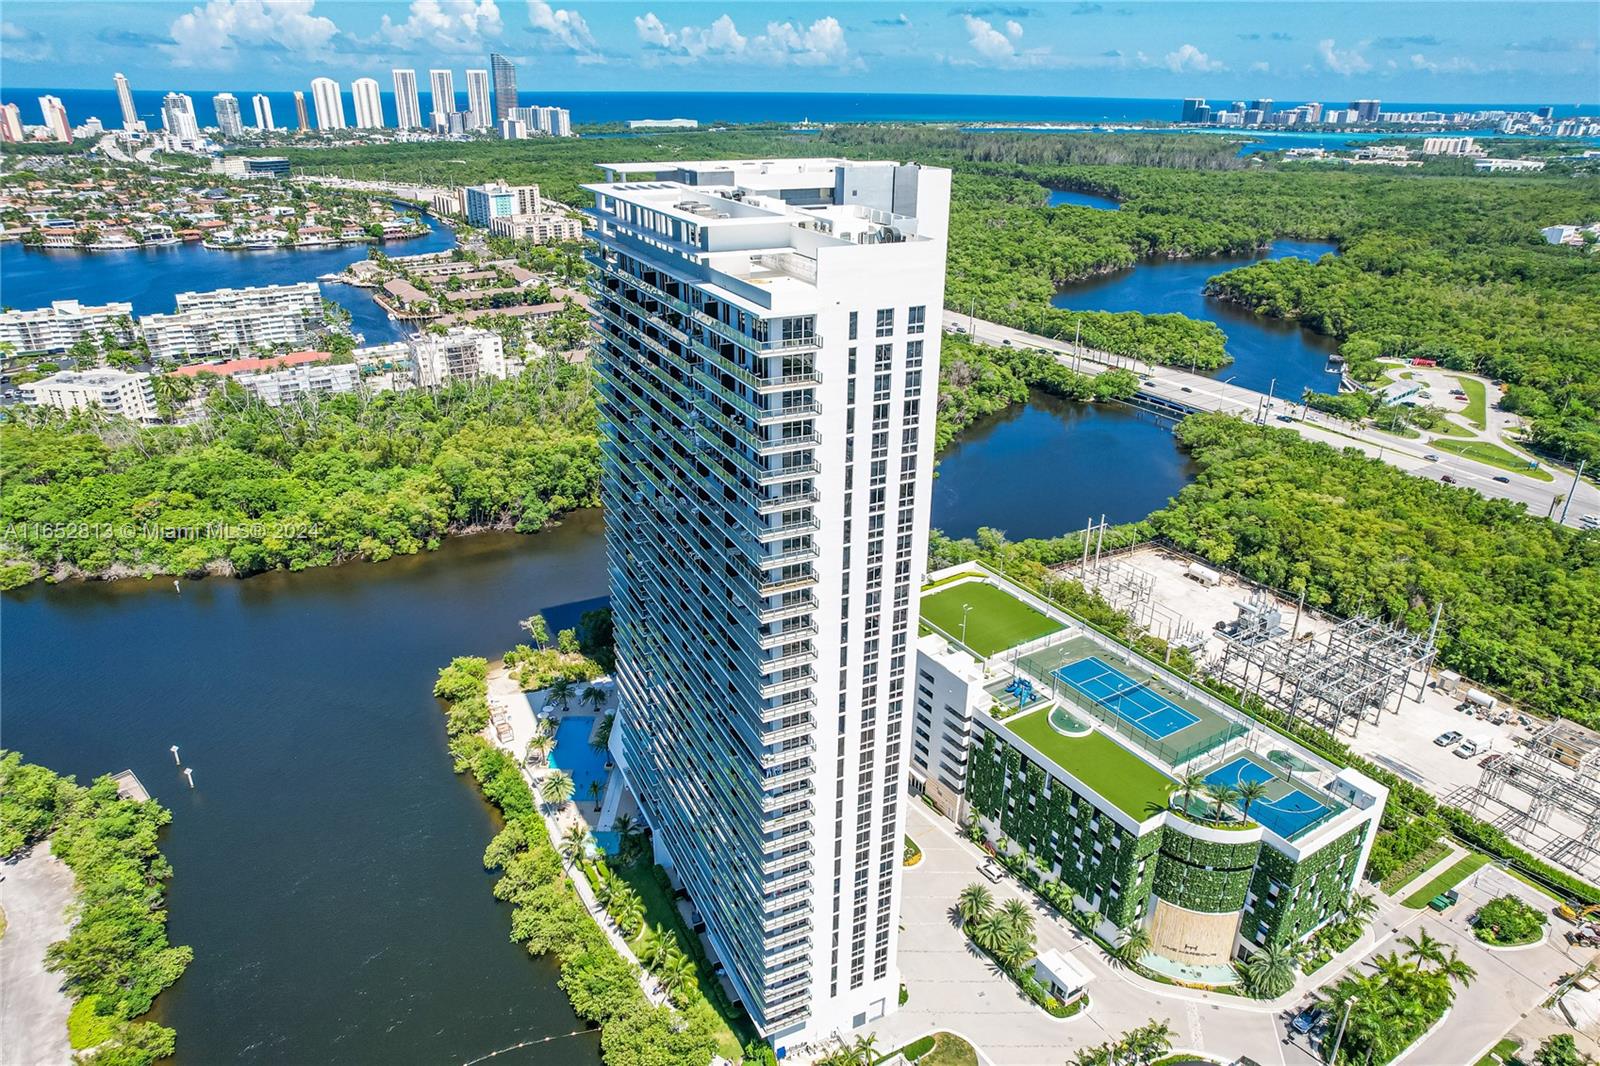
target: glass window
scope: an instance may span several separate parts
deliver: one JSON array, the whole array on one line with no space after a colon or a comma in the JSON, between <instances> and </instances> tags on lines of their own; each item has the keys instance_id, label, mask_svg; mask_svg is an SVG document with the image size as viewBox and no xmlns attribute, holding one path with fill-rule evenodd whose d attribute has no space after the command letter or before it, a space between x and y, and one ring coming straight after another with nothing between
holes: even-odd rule
<instances>
[{"instance_id":1,"label":"glass window","mask_svg":"<svg viewBox=\"0 0 1600 1066\"><path fill-rule=\"evenodd\" d=\"M912 334L921 334L925 331L926 311L926 306L914 306L909 309L907 331Z\"/></svg>"},{"instance_id":2,"label":"glass window","mask_svg":"<svg viewBox=\"0 0 1600 1066\"><path fill-rule=\"evenodd\" d=\"M879 309L876 313L876 337L887 337L892 335L894 331L894 309Z\"/></svg>"},{"instance_id":3,"label":"glass window","mask_svg":"<svg viewBox=\"0 0 1600 1066\"><path fill-rule=\"evenodd\" d=\"M852 310L849 314L848 335L848 339L853 340L857 339L858 335L858 312Z\"/></svg>"}]
</instances>

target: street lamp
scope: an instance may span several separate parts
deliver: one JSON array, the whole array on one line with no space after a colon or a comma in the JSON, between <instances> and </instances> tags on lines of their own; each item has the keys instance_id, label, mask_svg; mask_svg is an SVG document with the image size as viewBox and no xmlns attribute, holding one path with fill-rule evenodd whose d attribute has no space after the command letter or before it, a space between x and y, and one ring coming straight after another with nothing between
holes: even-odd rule
<instances>
[{"instance_id":1,"label":"street lamp","mask_svg":"<svg viewBox=\"0 0 1600 1066\"><path fill-rule=\"evenodd\" d=\"M1352 1008L1358 1002L1358 997L1352 995L1347 1001L1337 1032L1332 1052L1327 1060L1331 1063L1337 1063L1337 1056Z\"/></svg>"},{"instance_id":2,"label":"street lamp","mask_svg":"<svg viewBox=\"0 0 1600 1066\"><path fill-rule=\"evenodd\" d=\"M963 611L961 623L961 641L964 646L967 642L967 622L968 614L972 608L970 604L963 603Z\"/></svg>"}]
</instances>

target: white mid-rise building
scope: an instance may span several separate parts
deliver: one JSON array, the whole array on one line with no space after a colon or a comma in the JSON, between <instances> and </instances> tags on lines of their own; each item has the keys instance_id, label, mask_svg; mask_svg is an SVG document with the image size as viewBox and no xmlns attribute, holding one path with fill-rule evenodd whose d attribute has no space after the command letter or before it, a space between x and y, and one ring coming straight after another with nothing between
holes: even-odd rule
<instances>
[{"instance_id":1,"label":"white mid-rise building","mask_svg":"<svg viewBox=\"0 0 1600 1066\"><path fill-rule=\"evenodd\" d=\"M0 312L0 342L10 343L19 352L64 352L85 335L98 342L103 333L109 332L122 344L131 344L133 339L131 320L132 304L125 302L112 302L97 306L86 306L75 300L57 300L48 307L31 310L11 310Z\"/></svg>"},{"instance_id":2,"label":"white mid-rise building","mask_svg":"<svg viewBox=\"0 0 1600 1066\"><path fill-rule=\"evenodd\" d=\"M392 74L394 84L397 125L398 129L416 129L421 127L422 123L416 74L415 69L393 69Z\"/></svg>"},{"instance_id":3,"label":"white mid-rise building","mask_svg":"<svg viewBox=\"0 0 1600 1066\"><path fill-rule=\"evenodd\" d=\"M359 78L352 83L352 94L356 127L366 129L381 128L385 125L378 82L371 78Z\"/></svg>"},{"instance_id":4,"label":"white mid-rise building","mask_svg":"<svg viewBox=\"0 0 1600 1066\"><path fill-rule=\"evenodd\" d=\"M252 102L254 113L255 125L258 130L267 131L275 129L271 101L265 94L258 93L253 95Z\"/></svg>"},{"instance_id":5,"label":"white mid-rise building","mask_svg":"<svg viewBox=\"0 0 1600 1066\"><path fill-rule=\"evenodd\" d=\"M490 232L496 235L544 244L576 241L582 239L582 225L580 220L566 215L553 213L543 213L535 215L519 215L492 219L489 224Z\"/></svg>"},{"instance_id":6,"label":"white mid-rise building","mask_svg":"<svg viewBox=\"0 0 1600 1066\"><path fill-rule=\"evenodd\" d=\"M325 76L313 79L311 85L316 123L316 128L321 131L345 129L347 125L342 95L338 82Z\"/></svg>"},{"instance_id":7,"label":"white mid-rise building","mask_svg":"<svg viewBox=\"0 0 1600 1066\"><path fill-rule=\"evenodd\" d=\"M413 380L418 387L426 388L439 387L455 381L473 381L490 378L503 379L509 375L511 367L504 353L502 337L492 331L463 327L453 327L443 335L423 334L413 339L411 346Z\"/></svg>"},{"instance_id":8,"label":"white mid-rise building","mask_svg":"<svg viewBox=\"0 0 1600 1066\"><path fill-rule=\"evenodd\" d=\"M138 329L155 359L179 360L230 354L283 345L302 345L326 322L319 286L313 282L183 293L175 296L176 313L141 316Z\"/></svg>"},{"instance_id":9,"label":"white mid-rise building","mask_svg":"<svg viewBox=\"0 0 1600 1066\"><path fill-rule=\"evenodd\" d=\"M304 365L238 375L232 379L261 402L274 407L303 398L354 392L360 388L360 373L356 363Z\"/></svg>"},{"instance_id":10,"label":"white mid-rise building","mask_svg":"<svg viewBox=\"0 0 1600 1066\"><path fill-rule=\"evenodd\" d=\"M951 172L888 162L792 160L608 165L594 193L592 303L599 377L603 474L621 705L609 747L651 824L657 858L691 897L726 974L762 1034L781 1051L864 1025L896 1008L904 743L927 541Z\"/></svg>"},{"instance_id":11,"label":"white mid-rise building","mask_svg":"<svg viewBox=\"0 0 1600 1066\"><path fill-rule=\"evenodd\" d=\"M481 69L468 69L466 73L468 100L468 128L476 130L490 128L494 122L494 113L491 98L491 85L489 71Z\"/></svg>"},{"instance_id":12,"label":"white mid-rise building","mask_svg":"<svg viewBox=\"0 0 1600 1066\"><path fill-rule=\"evenodd\" d=\"M149 373L131 373L113 369L97 369L88 371L62 371L44 379L19 386L23 402L30 405L54 407L68 412L95 409L140 422L154 422L159 418Z\"/></svg>"}]
</instances>

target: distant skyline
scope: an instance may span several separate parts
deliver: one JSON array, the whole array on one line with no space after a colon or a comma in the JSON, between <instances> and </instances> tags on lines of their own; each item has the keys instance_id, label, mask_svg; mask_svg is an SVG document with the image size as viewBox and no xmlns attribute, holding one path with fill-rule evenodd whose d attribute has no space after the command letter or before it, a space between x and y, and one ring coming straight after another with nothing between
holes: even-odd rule
<instances>
[{"instance_id":1,"label":"distant skyline","mask_svg":"<svg viewBox=\"0 0 1600 1066\"><path fill-rule=\"evenodd\" d=\"M492 50L516 61L524 90L929 92L1077 96L1327 99L1370 97L1411 102L1592 104L1600 94L1600 51L1594 3L1302 3L1210 2L876 3L654 2L639 0L553 4L540 0L402 0L240 0L50 3L9 0L0 23L0 54L6 87L110 88L113 72L123 71L137 89L219 91L304 89L319 74L347 83L365 75L386 83L390 67L486 67Z\"/></svg>"}]
</instances>

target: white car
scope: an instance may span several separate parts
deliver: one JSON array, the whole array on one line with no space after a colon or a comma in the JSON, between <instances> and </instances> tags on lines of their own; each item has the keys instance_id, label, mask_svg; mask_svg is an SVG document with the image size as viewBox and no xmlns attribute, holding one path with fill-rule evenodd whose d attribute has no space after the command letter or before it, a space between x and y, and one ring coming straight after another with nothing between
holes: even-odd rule
<instances>
[{"instance_id":1,"label":"white car","mask_svg":"<svg viewBox=\"0 0 1600 1066\"><path fill-rule=\"evenodd\" d=\"M1581 529L1591 530L1600 529L1600 514L1590 513L1582 515L1579 519L1579 525Z\"/></svg>"},{"instance_id":2,"label":"white car","mask_svg":"<svg viewBox=\"0 0 1600 1066\"><path fill-rule=\"evenodd\" d=\"M994 860L990 859L980 865L979 871L982 875L993 883L999 883L1003 877L1003 870Z\"/></svg>"}]
</instances>

